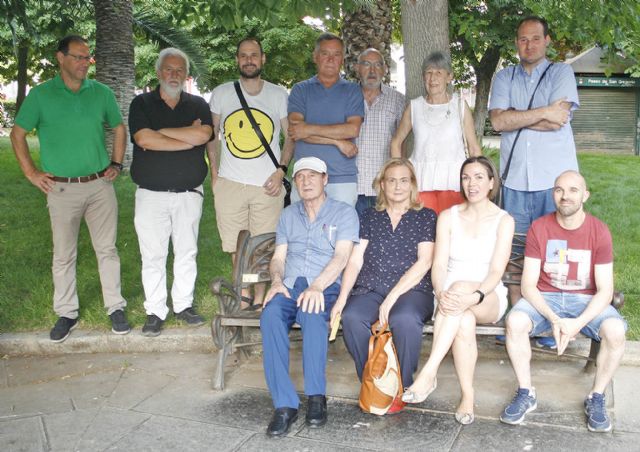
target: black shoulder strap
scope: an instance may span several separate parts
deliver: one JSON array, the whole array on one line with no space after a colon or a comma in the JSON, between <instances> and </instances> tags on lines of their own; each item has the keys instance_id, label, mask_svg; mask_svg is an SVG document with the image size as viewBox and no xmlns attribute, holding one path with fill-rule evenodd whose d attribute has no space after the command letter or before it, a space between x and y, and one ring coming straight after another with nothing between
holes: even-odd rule
<instances>
[{"instance_id":1,"label":"black shoulder strap","mask_svg":"<svg viewBox=\"0 0 640 452\"><path fill-rule=\"evenodd\" d=\"M523 129L519 129L513 142L507 162L505 169L501 177L501 182L504 184L508 176L512 159L514 152L516 144ZM546 74L553 64L554 63L550 63L539 78L538 82L535 87L531 97L528 105L527 110L531 109L534 99L536 93L542 81ZM513 81L513 77L515 73L516 66L514 66L511 80Z\"/></svg>"},{"instance_id":2,"label":"black shoulder strap","mask_svg":"<svg viewBox=\"0 0 640 452\"><path fill-rule=\"evenodd\" d=\"M266 150L273 163L276 168L279 168L279 163L274 154L270 146L259 127L249 107L243 94L241 89L240 82L236 80L233 84L240 102L244 111L260 141Z\"/></svg>"}]
</instances>

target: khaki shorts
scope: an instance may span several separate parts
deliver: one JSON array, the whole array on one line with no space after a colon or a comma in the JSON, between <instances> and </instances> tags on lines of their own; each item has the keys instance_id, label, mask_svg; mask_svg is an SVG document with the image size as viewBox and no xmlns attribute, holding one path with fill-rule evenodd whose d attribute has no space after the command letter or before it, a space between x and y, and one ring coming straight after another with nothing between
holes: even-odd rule
<instances>
[{"instance_id":1,"label":"khaki shorts","mask_svg":"<svg viewBox=\"0 0 640 452\"><path fill-rule=\"evenodd\" d=\"M264 193L264 187L244 184L219 177L213 189L217 225L221 239L223 251L233 254L236 250L238 233L242 230L248 230L252 236L275 231L283 206L285 191L283 187L278 196L272 197Z\"/></svg>"}]
</instances>

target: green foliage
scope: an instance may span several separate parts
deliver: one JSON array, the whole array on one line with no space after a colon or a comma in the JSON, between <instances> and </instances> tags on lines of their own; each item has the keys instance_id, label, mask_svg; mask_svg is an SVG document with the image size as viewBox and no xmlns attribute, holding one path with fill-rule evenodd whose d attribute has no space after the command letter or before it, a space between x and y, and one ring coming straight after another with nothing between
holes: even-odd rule
<instances>
[{"instance_id":1,"label":"green foliage","mask_svg":"<svg viewBox=\"0 0 640 452\"><path fill-rule=\"evenodd\" d=\"M228 31L221 27L208 23L204 23L194 26L191 32L194 39L198 41L206 57L206 64L209 70L210 79L205 81L198 80L198 86L201 91L212 90L215 86L230 80L237 79L238 75L235 58L237 42L248 36L256 37L261 40L267 59L263 74L264 78L274 83L289 87L296 82L310 77L316 71L312 61L312 51L318 32L312 28L299 22L280 22L280 26L274 27L265 22L255 19L245 19L239 28Z\"/></svg>"},{"instance_id":2,"label":"green foliage","mask_svg":"<svg viewBox=\"0 0 640 452\"><path fill-rule=\"evenodd\" d=\"M12 100L6 100L0 99L0 127L8 128L13 126L16 113L16 102Z\"/></svg>"},{"instance_id":3,"label":"green foliage","mask_svg":"<svg viewBox=\"0 0 640 452\"><path fill-rule=\"evenodd\" d=\"M556 41L563 42L567 41L575 43L583 47L589 47L594 44L598 44L608 51L606 63L613 64L624 57L629 67L626 71L634 76L640 76L640 2L633 0L604 1L598 0L529 0L530 7L536 13L548 19Z\"/></svg>"},{"instance_id":4,"label":"green foliage","mask_svg":"<svg viewBox=\"0 0 640 452\"><path fill-rule=\"evenodd\" d=\"M189 2L180 2L172 7L172 13L179 22L184 23L197 24L210 18L208 25L212 26L213 24L229 31L241 28L247 19L257 19L271 27L282 26L283 22L292 22L297 21L306 16L322 18L326 26L330 29L337 29L343 13L374 5L374 0L351 0L335 1L305 0L255 0L251 1L223 0L214 1L208 0L193 0Z\"/></svg>"},{"instance_id":5,"label":"green foliage","mask_svg":"<svg viewBox=\"0 0 640 452\"><path fill-rule=\"evenodd\" d=\"M452 58L457 82L463 86L469 86L473 84L474 73L470 70L481 71L483 61L494 51L508 63L517 62L514 45L515 27L522 16L530 12L522 7L522 2L515 0L450 0L449 5L449 23ZM490 78L494 68L488 67Z\"/></svg>"},{"instance_id":6,"label":"green foliage","mask_svg":"<svg viewBox=\"0 0 640 452\"><path fill-rule=\"evenodd\" d=\"M16 80L17 68L17 48L24 45L29 49L27 66L28 70L28 84L34 84L34 78L43 79L51 78L56 70L54 55L58 40L63 36L72 32L87 37L92 37L95 28L91 4L77 0L40 0L36 1L16 0L0 0L0 17L4 17L8 27L0 27L0 83L6 83Z\"/></svg>"},{"instance_id":7,"label":"green foliage","mask_svg":"<svg viewBox=\"0 0 640 452\"><path fill-rule=\"evenodd\" d=\"M152 47L149 45L155 41L163 47L173 47L178 48L185 52L189 57L190 61L190 73L204 85L210 84L209 73L204 55L198 43L191 38L190 34L187 34L185 29L177 27L172 23L166 15L161 13L157 7L143 7L136 10L134 14L134 23L145 35L147 42L143 43L142 53L140 57L144 58L142 61L148 62ZM145 74L140 74L141 79L150 76L148 68ZM155 75L155 69L150 73ZM142 66L147 68L147 65Z\"/></svg>"}]
</instances>

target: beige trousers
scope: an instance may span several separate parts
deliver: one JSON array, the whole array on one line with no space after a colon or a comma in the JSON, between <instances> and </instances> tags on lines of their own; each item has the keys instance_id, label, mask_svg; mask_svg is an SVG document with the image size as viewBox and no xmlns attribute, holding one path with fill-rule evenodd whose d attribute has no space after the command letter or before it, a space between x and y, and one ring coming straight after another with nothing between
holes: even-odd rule
<instances>
[{"instance_id":1,"label":"beige trousers","mask_svg":"<svg viewBox=\"0 0 640 452\"><path fill-rule=\"evenodd\" d=\"M96 255L104 302L108 314L125 307L127 303L121 295L120 262L116 247L118 207L114 189L112 183L101 178L87 183L56 183L53 189L47 196L47 203L50 215L53 238L53 260L52 267L54 290L53 308L57 315L73 319L78 317L79 302L76 287L76 268L78 235L81 222L84 217Z\"/></svg>"}]
</instances>

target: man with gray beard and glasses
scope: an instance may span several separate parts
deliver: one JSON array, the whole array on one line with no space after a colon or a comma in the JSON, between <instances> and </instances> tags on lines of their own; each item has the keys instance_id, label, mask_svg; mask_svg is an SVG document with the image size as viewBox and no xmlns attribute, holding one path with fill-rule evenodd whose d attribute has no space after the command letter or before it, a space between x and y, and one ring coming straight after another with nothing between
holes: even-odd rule
<instances>
[{"instance_id":1,"label":"man with gray beard and glasses","mask_svg":"<svg viewBox=\"0 0 640 452\"><path fill-rule=\"evenodd\" d=\"M158 336L169 311L167 304L166 268L169 240L171 240L174 257L174 275L171 295L174 312L177 318L192 326L202 325L205 321L193 308L194 289L197 272L196 262L198 233L204 195L202 185L208 171L205 155L205 146L212 136L212 120L207 103L203 98L183 92L183 86L188 75L189 65L187 56L178 49L168 48L161 51L156 63L156 68L159 85L154 91L137 96L131 103L129 117L131 138L134 145L131 177L137 185L134 220L142 259L142 281L145 294L144 308L148 317L141 333L146 336Z\"/></svg>"}]
</instances>

